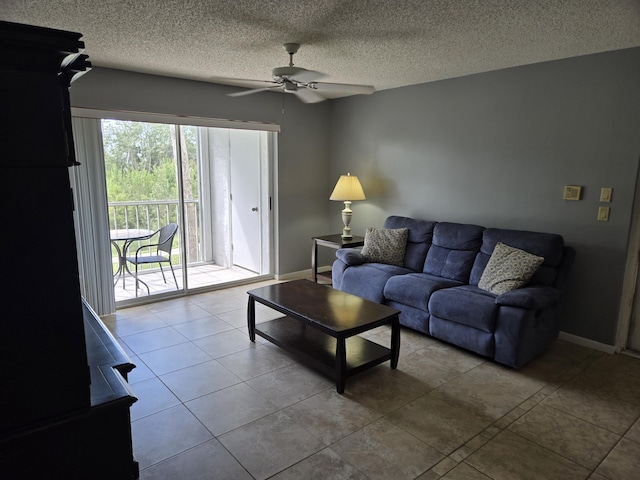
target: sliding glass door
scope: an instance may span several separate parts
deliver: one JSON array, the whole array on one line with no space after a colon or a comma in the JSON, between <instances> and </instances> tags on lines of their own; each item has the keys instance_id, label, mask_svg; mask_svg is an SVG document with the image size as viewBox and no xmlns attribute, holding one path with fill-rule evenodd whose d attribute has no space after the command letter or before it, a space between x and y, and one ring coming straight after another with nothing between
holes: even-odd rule
<instances>
[{"instance_id":1,"label":"sliding glass door","mask_svg":"<svg viewBox=\"0 0 640 480\"><path fill-rule=\"evenodd\" d=\"M168 296L227 283L244 281L271 273L270 216L269 210L272 133L268 132L133 121L103 119L102 129L116 303L120 305L129 304L153 296ZM178 229L169 249L145 246L159 243L159 231L168 224L178 224ZM133 261L137 252L138 260L149 255L162 255L168 260L160 263Z\"/></svg>"}]
</instances>

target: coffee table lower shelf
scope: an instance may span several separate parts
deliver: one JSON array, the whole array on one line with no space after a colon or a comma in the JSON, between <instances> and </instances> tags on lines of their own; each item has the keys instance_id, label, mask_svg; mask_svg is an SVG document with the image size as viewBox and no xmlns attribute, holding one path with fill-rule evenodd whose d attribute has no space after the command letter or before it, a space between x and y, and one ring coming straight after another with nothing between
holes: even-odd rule
<instances>
[{"instance_id":1,"label":"coffee table lower shelf","mask_svg":"<svg viewBox=\"0 0 640 480\"><path fill-rule=\"evenodd\" d=\"M346 378L379 364L392 359L392 353L390 349L359 336L352 336L345 339L346 365L342 372L337 360L337 339L333 337L290 317L283 317L256 325L255 333L296 356L302 361L315 368L336 381L337 391L343 393Z\"/></svg>"}]
</instances>

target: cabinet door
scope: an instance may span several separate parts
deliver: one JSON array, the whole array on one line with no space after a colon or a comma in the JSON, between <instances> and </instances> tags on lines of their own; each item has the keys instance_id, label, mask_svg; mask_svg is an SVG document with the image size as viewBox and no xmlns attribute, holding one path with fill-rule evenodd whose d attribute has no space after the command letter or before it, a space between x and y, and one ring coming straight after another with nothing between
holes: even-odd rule
<instances>
[{"instance_id":1,"label":"cabinet door","mask_svg":"<svg viewBox=\"0 0 640 480\"><path fill-rule=\"evenodd\" d=\"M2 168L0 178L0 215L6 228L6 235L3 242L3 262L2 315L0 321L0 374L1 390L10 394L0 396L0 411L13 413L0 416L0 431L8 430L67 413L89 405L89 383L71 201L67 168Z\"/></svg>"}]
</instances>

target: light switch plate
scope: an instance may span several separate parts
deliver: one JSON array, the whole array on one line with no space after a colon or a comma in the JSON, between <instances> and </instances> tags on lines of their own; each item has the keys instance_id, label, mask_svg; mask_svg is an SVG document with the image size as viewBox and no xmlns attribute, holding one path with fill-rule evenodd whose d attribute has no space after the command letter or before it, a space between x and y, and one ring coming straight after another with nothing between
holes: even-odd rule
<instances>
[{"instance_id":1,"label":"light switch plate","mask_svg":"<svg viewBox=\"0 0 640 480\"><path fill-rule=\"evenodd\" d=\"M602 187L601 190L600 198L600 202L611 202L612 198L612 192L613 188L609 187Z\"/></svg>"},{"instance_id":2,"label":"light switch plate","mask_svg":"<svg viewBox=\"0 0 640 480\"><path fill-rule=\"evenodd\" d=\"M580 200L582 187L574 185L567 185L564 187L563 200L571 200L575 201Z\"/></svg>"},{"instance_id":3,"label":"light switch plate","mask_svg":"<svg viewBox=\"0 0 640 480\"><path fill-rule=\"evenodd\" d=\"M598 221L601 221L608 222L609 218L609 214L610 208L608 207L599 207L598 210Z\"/></svg>"}]
</instances>

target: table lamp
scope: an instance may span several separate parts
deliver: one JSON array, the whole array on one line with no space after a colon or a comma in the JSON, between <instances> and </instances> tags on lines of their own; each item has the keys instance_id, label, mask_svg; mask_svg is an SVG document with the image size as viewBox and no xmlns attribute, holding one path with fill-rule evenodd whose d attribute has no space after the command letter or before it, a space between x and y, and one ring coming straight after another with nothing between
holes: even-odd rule
<instances>
[{"instance_id":1,"label":"table lamp","mask_svg":"<svg viewBox=\"0 0 640 480\"><path fill-rule=\"evenodd\" d=\"M345 207L342 211L342 220L344 225L342 237L344 239L352 239L350 225L352 217L352 211L350 207L352 201L366 199L364 192L357 176L351 176L349 172L347 175L341 175L330 197L330 200L344 202Z\"/></svg>"}]
</instances>

